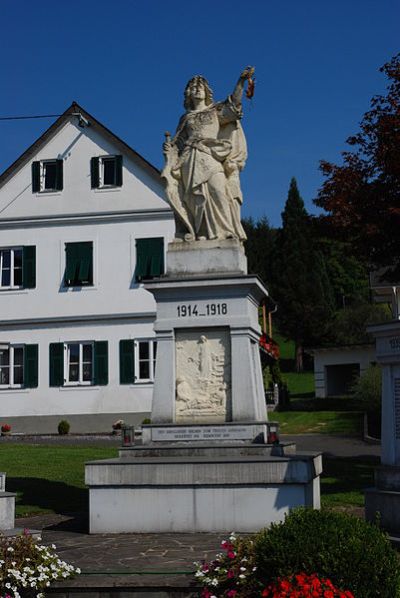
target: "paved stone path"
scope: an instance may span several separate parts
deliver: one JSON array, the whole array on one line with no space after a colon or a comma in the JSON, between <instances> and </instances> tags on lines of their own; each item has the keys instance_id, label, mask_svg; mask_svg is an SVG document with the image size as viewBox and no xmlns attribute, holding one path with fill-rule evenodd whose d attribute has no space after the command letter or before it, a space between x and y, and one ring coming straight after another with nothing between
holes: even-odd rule
<instances>
[{"instance_id":1,"label":"paved stone path","mask_svg":"<svg viewBox=\"0 0 400 598\"><path fill-rule=\"evenodd\" d=\"M33 529L42 529L42 541L46 544L55 544L60 558L82 569L82 574L71 580L55 584L55 588L59 591L63 588L108 588L116 586L128 588L133 587L151 588L160 590L189 588L195 590L196 584L193 575L195 561L212 559L220 550L220 543L225 534L208 533L186 534L103 534L89 535L86 530L86 520L81 516L51 515L17 519L18 526Z\"/></svg>"}]
</instances>

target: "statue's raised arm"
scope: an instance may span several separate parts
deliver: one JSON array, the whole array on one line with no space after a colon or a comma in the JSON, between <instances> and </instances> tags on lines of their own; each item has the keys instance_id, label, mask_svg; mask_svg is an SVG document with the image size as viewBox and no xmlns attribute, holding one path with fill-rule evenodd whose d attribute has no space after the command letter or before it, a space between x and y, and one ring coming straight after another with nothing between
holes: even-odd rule
<instances>
[{"instance_id":1,"label":"statue's raised arm","mask_svg":"<svg viewBox=\"0 0 400 598\"><path fill-rule=\"evenodd\" d=\"M234 238L242 241L247 239L240 221L240 207L242 200L239 177L239 173L244 166L247 155L246 141L240 123L242 113L241 104L245 81L250 79L254 72L254 67L247 67L241 74L233 92L225 102L214 102L212 92L206 79L201 76L195 76L187 84L184 94L184 105L186 112L181 118L173 139L168 135L163 145L165 165L162 175L165 180L167 197L175 215L177 240L191 241Z\"/></svg>"}]
</instances>

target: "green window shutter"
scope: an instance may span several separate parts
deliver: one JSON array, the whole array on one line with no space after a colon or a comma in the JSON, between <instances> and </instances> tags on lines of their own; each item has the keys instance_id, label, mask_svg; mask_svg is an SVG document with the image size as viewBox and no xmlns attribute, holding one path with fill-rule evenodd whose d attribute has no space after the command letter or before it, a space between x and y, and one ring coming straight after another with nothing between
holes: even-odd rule
<instances>
[{"instance_id":1,"label":"green window shutter","mask_svg":"<svg viewBox=\"0 0 400 598\"><path fill-rule=\"evenodd\" d=\"M99 158L94 156L91 160L90 164L91 176L91 188L98 188L99 186Z\"/></svg>"},{"instance_id":2,"label":"green window shutter","mask_svg":"<svg viewBox=\"0 0 400 598\"><path fill-rule=\"evenodd\" d=\"M81 242L77 243L67 243L65 248L66 254L65 285L70 286L89 285L93 284L93 246L92 242Z\"/></svg>"},{"instance_id":3,"label":"green window shutter","mask_svg":"<svg viewBox=\"0 0 400 598\"><path fill-rule=\"evenodd\" d=\"M134 374L134 340L127 339L125 340L120 340L119 347L120 373L120 384L130 384L135 381Z\"/></svg>"},{"instance_id":4,"label":"green window shutter","mask_svg":"<svg viewBox=\"0 0 400 598\"><path fill-rule=\"evenodd\" d=\"M56 162L56 183L55 188L58 190L63 190L63 160L61 159L57 159Z\"/></svg>"},{"instance_id":5,"label":"green window shutter","mask_svg":"<svg viewBox=\"0 0 400 598\"><path fill-rule=\"evenodd\" d=\"M108 341L99 341L94 343L94 385L108 385Z\"/></svg>"},{"instance_id":6,"label":"green window shutter","mask_svg":"<svg viewBox=\"0 0 400 598\"><path fill-rule=\"evenodd\" d=\"M32 163L32 192L35 193L40 192L40 161L36 161Z\"/></svg>"},{"instance_id":7,"label":"green window shutter","mask_svg":"<svg viewBox=\"0 0 400 598\"><path fill-rule=\"evenodd\" d=\"M49 360L50 382L50 387L58 387L63 386L64 382L64 343L51 343L49 346Z\"/></svg>"},{"instance_id":8,"label":"green window shutter","mask_svg":"<svg viewBox=\"0 0 400 598\"><path fill-rule=\"evenodd\" d=\"M136 263L135 276L137 280L159 276L164 273L164 238L159 238L137 239L136 244L136 249L137 259Z\"/></svg>"},{"instance_id":9,"label":"green window shutter","mask_svg":"<svg viewBox=\"0 0 400 598\"><path fill-rule=\"evenodd\" d=\"M36 246L25 246L23 249L23 288L36 288Z\"/></svg>"},{"instance_id":10,"label":"green window shutter","mask_svg":"<svg viewBox=\"0 0 400 598\"><path fill-rule=\"evenodd\" d=\"M32 344L30 345L25 345L24 350L24 386L27 388L36 388L38 385L38 344Z\"/></svg>"},{"instance_id":11,"label":"green window shutter","mask_svg":"<svg viewBox=\"0 0 400 598\"><path fill-rule=\"evenodd\" d=\"M123 171L122 167L123 159L122 155L117 155L116 158L116 186L122 186L123 180Z\"/></svg>"}]
</instances>

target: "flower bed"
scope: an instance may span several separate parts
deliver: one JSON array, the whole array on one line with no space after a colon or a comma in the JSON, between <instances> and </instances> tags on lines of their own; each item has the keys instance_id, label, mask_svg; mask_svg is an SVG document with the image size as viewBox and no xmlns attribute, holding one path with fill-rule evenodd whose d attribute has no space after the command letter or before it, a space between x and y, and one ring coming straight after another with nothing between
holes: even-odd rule
<instances>
[{"instance_id":1,"label":"flower bed","mask_svg":"<svg viewBox=\"0 0 400 598\"><path fill-rule=\"evenodd\" d=\"M55 552L55 545L49 547L38 544L25 530L23 535L10 538L0 535L0 595L5 598L21 598L25 596L43 598L44 596L43 590L49 587L54 581L61 580L80 573L79 569L61 560Z\"/></svg>"}]
</instances>

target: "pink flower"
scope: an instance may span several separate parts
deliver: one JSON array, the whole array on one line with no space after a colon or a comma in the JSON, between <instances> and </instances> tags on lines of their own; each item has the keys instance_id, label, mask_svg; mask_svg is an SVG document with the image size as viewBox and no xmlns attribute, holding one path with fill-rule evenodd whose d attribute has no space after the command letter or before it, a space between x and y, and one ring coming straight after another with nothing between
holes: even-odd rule
<instances>
[{"instance_id":1,"label":"pink flower","mask_svg":"<svg viewBox=\"0 0 400 598\"><path fill-rule=\"evenodd\" d=\"M234 577L235 575L234 571L233 570L229 570L228 569L227 574L228 579L230 579Z\"/></svg>"}]
</instances>

